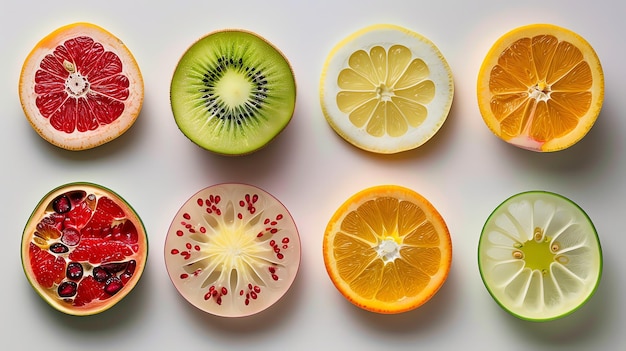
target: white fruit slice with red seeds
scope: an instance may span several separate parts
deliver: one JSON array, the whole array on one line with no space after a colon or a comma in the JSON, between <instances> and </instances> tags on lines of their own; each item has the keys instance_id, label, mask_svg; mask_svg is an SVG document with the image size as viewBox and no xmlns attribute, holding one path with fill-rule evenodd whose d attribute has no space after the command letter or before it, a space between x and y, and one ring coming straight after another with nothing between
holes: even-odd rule
<instances>
[{"instance_id":1,"label":"white fruit slice with red seeds","mask_svg":"<svg viewBox=\"0 0 626 351\"><path fill-rule=\"evenodd\" d=\"M208 187L198 192L186 201L176 215L168 231L165 243L165 261L168 273L175 287L188 302L201 310L215 315L227 317L243 317L261 312L276 303L288 290L296 277L300 263L301 251L299 234L294 220L284 205L272 195L261 189L251 185L236 183L225 183Z\"/></svg>"}]
</instances>

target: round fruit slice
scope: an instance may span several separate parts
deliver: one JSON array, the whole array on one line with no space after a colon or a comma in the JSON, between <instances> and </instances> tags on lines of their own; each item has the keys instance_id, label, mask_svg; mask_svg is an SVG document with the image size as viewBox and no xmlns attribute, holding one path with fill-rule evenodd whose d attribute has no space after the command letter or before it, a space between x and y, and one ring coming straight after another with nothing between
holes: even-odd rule
<instances>
[{"instance_id":1,"label":"round fruit slice","mask_svg":"<svg viewBox=\"0 0 626 351\"><path fill-rule=\"evenodd\" d=\"M481 233L478 249L478 263L483 282L495 301L504 309L513 315L522 319L540 321L556 319L569 314L583 305L592 295L599 284L602 268L602 254L599 240L595 229L589 217L579 206L563 196L543 191L530 191L514 195L500 204L488 218Z\"/></svg>"},{"instance_id":2,"label":"round fruit slice","mask_svg":"<svg viewBox=\"0 0 626 351\"><path fill-rule=\"evenodd\" d=\"M600 113L604 96L604 80L602 68L598 57L589 43L579 35L567 29L548 24L534 24L517 28L507 33L497 40L486 56L479 72L477 88L479 109L486 124L494 134L505 141L521 148L542 152L558 151L567 148L582 139L592 127Z\"/></svg>"},{"instance_id":3,"label":"round fruit slice","mask_svg":"<svg viewBox=\"0 0 626 351\"><path fill-rule=\"evenodd\" d=\"M398 26L390 25L375 25L363 29L351 35L333 48L324 65L321 81L321 104L326 120L339 135L352 144L367 151L385 154L396 153L416 148L426 142L440 129L447 117L452 104L454 88L451 70L442 54L431 41L419 34Z\"/></svg>"},{"instance_id":4,"label":"round fruit slice","mask_svg":"<svg viewBox=\"0 0 626 351\"><path fill-rule=\"evenodd\" d=\"M227 155L241 155L251 153L263 147L277 136L289 123L294 113L296 96L296 88L294 76L290 64L280 51L265 39L252 32L240 30L223 30L211 33L197 41L184 53L177 66L171 82L171 105L175 120L182 133L199 146L216 153Z\"/></svg>"},{"instance_id":5,"label":"round fruit slice","mask_svg":"<svg viewBox=\"0 0 626 351\"><path fill-rule=\"evenodd\" d=\"M117 138L133 125L141 109L144 93L142 74L132 54L120 40L102 28L88 23L75 23L60 28L43 38L30 53L24 62L19 81L19 96L25 115L32 126L41 137L56 146L70 150L83 150L98 146Z\"/></svg>"},{"instance_id":6,"label":"round fruit slice","mask_svg":"<svg viewBox=\"0 0 626 351\"><path fill-rule=\"evenodd\" d=\"M382 185L365 189L354 195L339 207L327 225L323 240L323 255L326 268L331 280L344 297L358 307L374 312L388 314L403 312L417 308L426 302L436 293L446 280L451 266L452 246L448 229L442 217L429 201L412 190L395 185Z\"/></svg>"},{"instance_id":7,"label":"round fruit slice","mask_svg":"<svg viewBox=\"0 0 626 351\"><path fill-rule=\"evenodd\" d=\"M181 295L190 303L201 310L215 315L227 317L243 317L263 311L279 300L287 291L295 279L299 267L301 254L300 239L294 220L285 207L274 197L265 191L250 185L234 183L227 183L207 187L192 196L177 213L168 231L165 244L165 263L172 282Z\"/></svg>"},{"instance_id":8,"label":"round fruit slice","mask_svg":"<svg viewBox=\"0 0 626 351\"><path fill-rule=\"evenodd\" d=\"M67 314L80 316L97 314L110 308L122 299L134 288L141 276L145 266L148 250L147 235L141 219L125 200L111 190L92 183L77 182L64 185L52 190L38 204L25 226L21 246L22 263L26 276L33 287L45 301L58 310Z\"/></svg>"}]
</instances>

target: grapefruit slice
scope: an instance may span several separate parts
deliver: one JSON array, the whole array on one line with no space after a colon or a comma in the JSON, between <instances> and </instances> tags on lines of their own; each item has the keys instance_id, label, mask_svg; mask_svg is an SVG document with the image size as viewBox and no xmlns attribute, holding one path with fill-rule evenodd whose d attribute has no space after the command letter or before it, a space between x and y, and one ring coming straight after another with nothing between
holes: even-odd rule
<instances>
[{"instance_id":1,"label":"grapefruit slice","mask_svg":"<svg viewBox=\"0 0 626 351\"><path fill-rule=\"evenodd\" d=\"M135 58L121 40L102 28L90 23L75 23L59 28L41 40L28 55L23 65L19 81L19 96L26 118L37 133L44 139L52 144L67 150L80 150L89 149L106 143L118 137L133 125L141 110L144 94L143 79Z\"/></svg>"},{"instance_id":2,"label":"grapefruit slice","mask_svg":"<svg viewBox=\"0 0 626 351\"><path fill-rule=\"evenodd\" d=\"M502 308L518 318L535 321L551 320L563 317L575 311L591 298L599 284L602 270L602 253L599 239L592 221L580 207L569 199L557 194L544 191L528 191L511 196L497 207L486 221L481 234L478 249L478 260L481 277L487 289L494 299Z\"/></svg>"},{"instance_id":3,"label":"grapefruit slice","mask_svg":"<svg viewBox=\"0 0 626 351\"><path fill-rule=\"evenodd\" d=\"M129 293L140 279L145 266L148 250L147 235L141 219L128 203L110 189L92 183L78 182L61 186L48 193L38 204L28 220L23 233L21 247L22 264L27 278L33 287L44 300L59 311L72 315L93 315L109 309Z\"/></svg>"},{"instance_id":4,"label":"grapefruit slice","mask_svg":"<svg viewBox=\"0 0 626 351\"><path fill-rule=\"evenodd\" d=\"M600 112L604 97L604 77L599 58L591 45L579 35L568 29L549 24L532 24L514 29L500 37L488 52L479 71L477 89L479 108L485 123L494 134L503 140L518 147L539 152L551 152L565 149L581 140L593 126Z\"/></svg>"},{"instance_id":5,"label":"grapefruit slice","mask_svg":"<svg viewBox=\"0 0 626 351\"><path fill-rule=\"evenodd\" d=\"M285 206L269 193L252 185L233 183L224 183L202 189L186 201L175 216L168 231L165 244L165 261L168 273L175 287L186 300L198 309L214 315L226 317L243 317L258 313L272 306L288 291L296 276L300 263L301 251L299 234L295 222Z\"/></svg>"}]
</instances>

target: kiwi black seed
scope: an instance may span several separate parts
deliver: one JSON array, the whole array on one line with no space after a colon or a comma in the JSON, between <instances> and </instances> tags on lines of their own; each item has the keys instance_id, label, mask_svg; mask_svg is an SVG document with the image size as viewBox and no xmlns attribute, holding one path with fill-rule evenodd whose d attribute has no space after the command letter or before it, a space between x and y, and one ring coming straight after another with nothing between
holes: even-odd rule
<instances>
[{"instance_id":1,"label":"kiwi black seed","mask_svg":"<svg viewBox=\"0 0 626 351\"><path fill-rule=\"evenodd\" d=\"M296 86L293 71L288 61L280 51L269 42L253 32L242 30L222 30L211 33L197 41L184 53L175 70L170 87L170 96L173 115L179 129L192 141L207 150L226 155L238 155L249 154L263 147L277 136L289 123L295 110Z\"/></svg>"}]
</instances>

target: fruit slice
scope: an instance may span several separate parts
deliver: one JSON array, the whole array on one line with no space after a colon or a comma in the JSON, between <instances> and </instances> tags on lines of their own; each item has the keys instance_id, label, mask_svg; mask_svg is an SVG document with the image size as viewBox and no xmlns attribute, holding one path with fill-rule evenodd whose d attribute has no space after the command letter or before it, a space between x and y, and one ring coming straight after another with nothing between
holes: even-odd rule
<instances>
[{"instance_id":1,"label":"fruit slice","mask_svg":"<svg viewBox=\"0 0 626 351\"><path fill-rule=\"evenodd\" d=\"M543 152L558 151L569 147L584 137L595 123L602 106L604 95L604 81L602 68L598 57L589 43L579 35L567 29L548 24L534 24L517 28L500 37L489 51L479 71L477 88L479 109L485 122L493 133L505 141L521 148Z\"/></svg>"},{"instance_id":2,"label":"fruit slice","mask_svg":"<svg viewBox=\"0 0 626 351\"><path fill-rule=\"evenodd\" d=\"M569 314L583 305L592 295L599 284L602 268L602 254L599 239L590 218L578 205L563 196L543 191L530 191L517 194L509 198L497 207L487 220L482 231L478 248L478 260L481 277L487 289L497 303L504 309L513 315L522 319L540 321L556 319Z\"/></svg>"},{"instance_id":3,"label":"fruit slice","mask_svg":"<svg viewBox=\"0 0 626 351\"><path fill-rule=\"evenodd\" d=\"M219 154L230 155L239 155L251 153L263 147L277 136L290 122L295 109L296 89L295 80L290 64L280 51L265 39L252 32L240 30L224 30L211 33L197 41L184 53L177 66L171 82L171 102L174 118L181 132L199 146Z\"/></svg>"},{"instance_id":4,"label":"fruit slice","mask_svg":"<svg viewBox=\"0 0 626 351\"><path fill-rule=\"evenodd\" d=\"M389 154L414 149L427 141L440 129L447 117L452 104L454 88L451 70L442 54L431 41L419 34L398 26L390 25L374 25L356 32L338 44L330 53L323 67L320 90L322 110L327 121L338 134L350 143L362 149L377 153Z\"/></svg>"},{"instance_id":5,"label":"fruit slice","mask_svg":"<svg viewBox=\"0 0 626 351\"><path fill-rule=\"evenodd\" d=\"M227 183L211 186L201 190L186 201L176 215L168 231L165 244L165 263L172 282L181 295L190 303L201 310L215 315L227 317L239 317L251 315L265 310L279 300L287 291L295 279L299 267L301 252L299 235L293 218L284 206L273 196L261 189L250 185L234 183Z\"/></svg>"},{"instance_id":6,"label":"fruit slice","mask_svg":"<svg viewBox=\"0 0 626 351\"><path fill-rule=\"evenodd\" d=\"M21 73L19 83L19 97L26 117L37 133L44 139L56 146L70 150L83 150L98 146L117 138L133 125L141 109L144 93L142 76L139 68L132 54L120 40L102 28L89 23L75 23L57 29L39 42L26 58Z\"/></svg>"},{"instance_id":7,"label":"fruit slice","mask_svg":"<svg viewBox=\"0 0 626 351\"><path fill-rule=\"evenodd\" d=\"M344 297L357 306L369 311L388 314L403 312L417 308L429 300L445 282L451 265L452 245L448 229L442 217L428 200L412 190L395 185L382 185L365 189L352 196L336 211L327 225L323 240L323 255L326 268L331 280Z\"/></svg>"},{"instance_id":8,"label":"fruit slice","mask_svg":"<svg viewBox=\"0 0 626 351\"><path fill-rule=\"evenodd\" d=\"M33 287L45 301L58 310L67 314L80 316L97 314L110 308L122 299L134 288L141 276L145 266L148 250L147 235L141 219L125 200L111 190L92 183L77 182L61 186L48 193L39 203L31 215L24 229L21 246L21 259L26 276Z\"/></svg>"}]
</instances>

